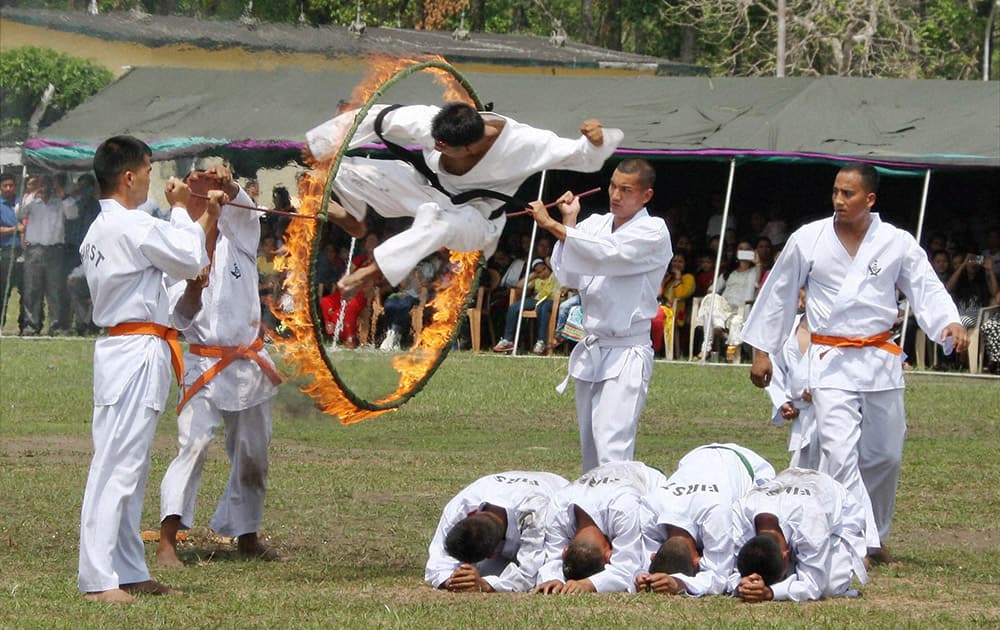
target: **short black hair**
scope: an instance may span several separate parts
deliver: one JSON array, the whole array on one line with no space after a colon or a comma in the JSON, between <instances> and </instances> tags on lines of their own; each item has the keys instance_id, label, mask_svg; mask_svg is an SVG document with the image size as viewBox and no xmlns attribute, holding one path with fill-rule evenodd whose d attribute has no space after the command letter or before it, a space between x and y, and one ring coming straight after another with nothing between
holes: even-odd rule
<instances>
[{"instance_id":1,"label":"short black hair","mask_svg":"<svg viewBox=\"0 0 1000 630\"><path fill-rule=\"evenodd\" d=\"M766 585L770 586L784 578L785 568L780 545L773 535L764 533L757 535L746 542L737 555L737 567L742 578L755 573L761 576Z\"/></svg>"},{"instance_id":2,"label":"short black hair","mask_svg":"<svg viewBox=\"0 0 1000 630\"><path fill-rule=\"evenodd\" d=\"M880 185L880 176L877 170L870 164L862 162L851 162L841 167L840 172L856 172L860 175L863 186L868 193L877 193Z\"/></svg>"},{"instance_id":3,"label":"short black hair","mask_svg":"<svg viewBox=\"0 0 1000 630\"><path fill-rule=\"evenodd\" d=\"M605 567L602 550L598 545L588 541L573 540L568 547L563 560L563 572L566 580L582 580L602 571Z\"/></svg>"},{"instance_id":4,"label":"short black hair","mask_svg":"<svg viewBox=\"0 0 1000 630\"><path fill-rule=\"evenodd\" d=\"M696 572L689 545L681 536L673 536L660 546L653 558L649 568L649 573L662 573L671 574L680 573L690 576L694 576Z\"/></svg>"},{"instance_id":5,"label":"short black hair","mask_svg":"<svg viewBox=\"0 0 1000 630\"><path fill-rule=\"evenodd\" d=\"M638 183L646 189L654 188L656 176L656 172L653 166L647 160L636 158L632 158L621 161L616 167L616 170L624 174L638 174Z\"/></svg>"},{"instance_id":6,"label":"short black hair","mask_svg":"<svg viewBox=\"0 0 1000 630\"><path fill-rule=\"evenodd\" d=\"M11 180L16 182L16 176L11 172L0 173L0 182Z\"/></svg>"},{"instance_id":7,"label":"short black hair","mask_svg":"<svg viewBox=\"0 0 1000 630\"><path fill-rule=\"evenodd\" d=\"M98 148L94 156L93 165L95 175L101 191L102 196L109 196L114 192L118 184L119 177L127 170L136 169L143 164L145 157L152 156L152 151L146 143L134 137L126 135L112 137L104 141Z\"/></svg>"},{"instance_id":8,"label":"short black hair","mask_svg":"<svg viewBox=\"0 0 1000 630\"><path fill-rule=\"evenodd\" d=\"M453 102L445 105L434 117L432 121L432 138L449 146L462 147L478 142L485 136L485 124L479 112L468 104L459 102Z\"/></svg>"},{"instance_id":9,"label":"short black hair","mask_svg":"<svg viewBox=\"0 0 1000 630\"><path fill-rule=\"evenodd\" d=\"M446 553L460 562L474 564L486 558L496 549L503 539L504 534L503 527L497 519L483 512L477 512L459 521L447 534L444 543Z\"/></svg>"}]
</instances>

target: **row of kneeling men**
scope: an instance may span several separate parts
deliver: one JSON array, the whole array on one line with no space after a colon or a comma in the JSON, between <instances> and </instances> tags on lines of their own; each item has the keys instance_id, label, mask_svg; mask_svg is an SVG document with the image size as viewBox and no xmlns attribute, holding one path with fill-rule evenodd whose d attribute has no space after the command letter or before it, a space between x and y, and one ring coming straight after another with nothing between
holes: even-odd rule
<instances>
[{"instance_id":1,"label":"row of kneeling men","mask_svg":"<svg viewBox=\"0 0 1000 630\"><path fill-rule=\"evenodd\" d=\"M769 463L753 451L735 444L708 444L686 453L671 476L640 462L613 462L594 468L572 482L548 472L511 471L485 476L466 487L446 505L430 547L424 579L434 587L453 591L562 593L647 591L694 596L732 594L746 601L783 600L801 601L854 594L851 580L868 581L863 562L866 550L864 509L831 476L815 471L791 467L777 475Z\"/></svg>"}]
</instances>

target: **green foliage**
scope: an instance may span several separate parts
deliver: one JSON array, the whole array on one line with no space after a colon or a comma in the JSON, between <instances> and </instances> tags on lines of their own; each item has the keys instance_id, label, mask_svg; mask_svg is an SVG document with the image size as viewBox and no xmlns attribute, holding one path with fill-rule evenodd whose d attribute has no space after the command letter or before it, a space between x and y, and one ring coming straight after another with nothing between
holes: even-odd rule
<instances>
[{"instance_id":1,"label":"green foliage","mask_svg":"<svg viewBox=\"0 0 1000 630\"><path fill-rule=\"evenodd\" d=\"M933 0L925 4L925 14L917 26L921 44L921 53L924 59L923 76L929 78L968 79L979 78L981 74L982 44L987 18L978 16L975 10L966 3L953 0Z\"/></svg>"},{"instance_id":2,"label":"green foliage","mask_svg":"<svg viewBox=\"0 0 1000 630\"><path fill-rule=\"evenodd\" d=\"M77 58L49 49L37 47L21 47L0 52L0 74L3 78L2 98L0 102L4 115L5 125L4 134L25 133L28 120L49 83L55 86L55 93L40 126L50 124L94 94L112 81L113 75L108 69L94 62Z\"/></svg>"}]
</instances>

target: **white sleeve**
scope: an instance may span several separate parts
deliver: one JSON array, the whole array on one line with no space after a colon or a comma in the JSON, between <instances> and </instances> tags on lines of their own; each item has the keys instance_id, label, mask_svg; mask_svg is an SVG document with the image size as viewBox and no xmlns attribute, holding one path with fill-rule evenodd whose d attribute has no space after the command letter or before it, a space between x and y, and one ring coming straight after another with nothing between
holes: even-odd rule
<instances>
[{"instance_id":1,"label":"white sleeve","mask_svg":"<svg viewBox=\"0 0 1000 630\"><path fill-rule=\"evenodd\" d=\"M152 264L166 274L171 281L194 278L209 264L208 257L205 247L205 234L200 225L191 220L184 208L174 208L171 213L170 222L158 221L151 222L151 227L139 243L139 250Z\"/></svg>"},{"instance_id":2,"label":"white sleeve","mask_svg":"<svg viewBox=\"0 0 1000 630\"><path fill-rule=\"evenodd\" d=\"M260 239L260 217L262 213L227 204L223 207L218 223L219 231L229 239L240 250L256 259L257 251ZM252 200L240 186L239 191L235 198L231 202L248 206L254 205Z\"/></svg>"},{"instance_id":3,"label":"white sleeve","mask_svg":"<svg viewBox=\"0 0 1000 630\"><path fill-rule=\"evenodd\" d=\"M831 548L830 534L825 515L812 515L802 519L789 541L789 545L795 552L795 570L793 574L781 582L771 585L774 600L809 601L820 599L827 589Z\"/></svg>"},{"instance_id":4,"label":"white sleeve","mask_svg":"<svg viewBox=\"0 0 1000 630\"><path fill-rule=\"evenodd\" d=\"M510 562L499 576L484 576L485 580L497 591L514 592L526 592L535 586L537 577L545 557L545 530L550 502L548 497L539 495L531 498L518 507L517 512L518 525L520 532L520 544L515 562Z\"/></svg>"},{"instance_id":5,"label":"white sleeve","mask_svg":"<svg viewBox=\"0 0 1000 630\"><path fill-rule=\"evenodd\" d=\"M548 130L534 128L508 119L519 145L517 155L519 168L526 172L539 172L543 170L568 170L584 172L593 172L599 170L625 137L621 130L612 128L603 129L604 138L601 146L595 146L585 136L581 135L574 139L563 138Z\"/></svg>"},{"instance_id":6,"label":"white sleeve","mask_svg":"<svg viewBox=\"0 0 1000 630\"><path fill-rule=\"evenodd\" d=\"M560 285L566 287L579 290L583 284L582 277L580 274L567 270L563 262L564 244L562 241L557 241L554 247L551 259L553 270Z\"/></svg>"},{"instance_id":7,"label":"white sleeve","mask_svg":"<svg viewBox=\"0 0 1000 630\"><path fill-rule=\"evenodd\" d=\"M702 538L703 550L697 574L693 577L682 574L672 574L674 578L684 583L687 591L691 596L719 595L725 592L728 578L733 570L736 552L731 529L731 506L714 506L711 514L702 528L703 533Z\"/></svg>"},{"instance_id":8,"label":"white sleeve","mask_svg":"<svg viewBox=\"0 0 1000 630\"><path fill-rule=\"evenodd\" d=\"M445 539L448 533L457 523L468 515L469 507L462 499L461 495L452 499L445 507L428 550L429 556L425 571L425 581L435 588L440 587L461 563L447 554L444 547Z\"/></svg>"},{"instance_id":9,"label":"white sleeve","mask_svg":"<svg viewBox=\"0 0 1000 630\"><path fill-rule=\"evenodd\" d=\"M545 531L544 554L543 564L539 570L536 584L540 584L554 579L565 583L565 577L563 573L563 550L568 546L572 536L571 525L569 521L568 510L558 504L554 504L550 509L548 520Z\"/></svg>"},{"instance_id":10,"label":"white sleeve","mask_svg":"<svg viewBox=\"0 0 1000 630\"><path fill-rule=\"evenodd\" d=\"M617 506L611 508L612 520L609 526L610 532L606 533L611 542L612 552L610 561L603 570L589 577L598 592L635 592L634 577L642 565L643 541L639 515L641 507L637 501L630 501L627 509Z\"/></svg>"},{"instance_id":11,"label":"white sleeve","mask_svg":"<svg viewBox=\"0 0 1000 630\"><path fill-rule=\"evenodd\" d=\"M960 323L959 313L955 304L942 282L937 277L925 253L911 236L907 234L901 237L908 240L897 284L909 301L919 325L934 342L941 344L941 336L945 327L950 323Z\"/></svg>"},{"instance_id":12,"label":"white sleeve","mask_svg":"<svg viewBox=\"0 0 1000 630\"><path fill-rule=\"evenodd\" d=\"M800 288L805 286L810 267L798 237L798 233L794 233L789 239L761 289L746 321L743 331L743 341L773 356L780 353L787 338L787 331L791 330L796 313Z\"/></svg>"}]
</instances>

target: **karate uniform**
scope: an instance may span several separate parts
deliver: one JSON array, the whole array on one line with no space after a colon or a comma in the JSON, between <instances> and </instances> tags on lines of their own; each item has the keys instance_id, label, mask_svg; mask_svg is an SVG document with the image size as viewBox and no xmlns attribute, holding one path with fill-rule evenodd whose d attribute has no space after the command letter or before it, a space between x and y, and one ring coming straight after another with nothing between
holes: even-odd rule
<instances>
[{"instance_id":1,"label":"karate uniform","mask_svg":"<svg viewBox=\"0 0 1000 630\"><path fill-rule=\"evenodd\" d=\"M222 536L231 537L259 531L265 499L268 465L268 449L272 429L271 400L277 390L263 369L253 360L242 358L233 361L195 393L182 408L177 416L179 453L168 467L161 483L161 519L179 514L182 529L193 527L197 492L209 447L216 430L225 422L225 449L231 464L231 474L209 527ZM218 224L219 230L208 286L201 291L202 307L193 318L185 318L175 311L171 320L190 344L230 347L249 346L259 338L261 316L256 256L260 232L259 213L227 205L223 207ZM221 359L186 352L184 383L189 387ZM174 305L184 292L185 282L170 287L171 300ZM251 206L252 201L242 189L232 202ZM274 366L265 349L256 352L267 365Z\"/></svg>"},{"instance_id":2,"label":"karate uniform","mask_svg":"<svg viewBox=\"0 0 1000 630\"><path fill-rule=\"evenodd\" d=\"M799 415L790 422L788 450L791 454L790 467L800 467L810 469L817 469L819 465L819 450L816 444L816 429L815 412L811 400L807 401L802 397L808 390L807 380L808 372L808 355L800 350L797 331L802 320L802 315L795 317L791 333L782 347L780 352L772 356L772 377L766 391L772 402L772 425L781 426L786 422L779 408L787 402L791 402L799 411Z\"/></svg>"},{"instance_id":3,"label":"karate uniform","mask_svg":"<svg viewBox=\"0 0 1000 630\"><path fill-rule=\"evenodd\" d=\"M633 459L638 420L644 404L653 367L653 352L650 341L650 325L659 308L656 296L672 255L671 241L665 221L651 216L644 207L625 224L612 232L613 215L592 215L574 227L566 227L566 240L557 243L552 254L552 264L560 285L579 290L584 316L583 328L588 334L572 351L569 361L569 375L575 379L576 403L584 471L609 462ZM557 390L564 391L565 382Z\"/></svg>"},{"instance_id":4,"label":"karate uniform","mask_svg":"<svg viewBox=\"0 0 1000 630\"><path fill-rule=\"evenodd\" d=\"M735 508L734 533L737 551L756 534L754 520L757 515L765 513L777 516L781 530L789 546L789 575L771 586L775 600L807 601L847 594L854 574L862 584L868 582L863 562L866 551L864 509L843 486L824 473L798 468L788 468L772 480L750 490ZM737 570L730 577L730 590L735 592L741 578Z\"/></svg>"},{"instance_id":5,"label":"karate uniform","mask_svg":"<svg viewBox=\"0 0 1000 630\"><path fill-rule=\"evenodd\" d=\"M679 462L677 471L647 497L647 503L655 515L653 532L647 537L654 543L644 558L650 558L667 539L667 525L682 529L691 535L702 554L695 577L678 572L671 575L684 585L688 595L696 596L724 594L732 571L736 553L732 533L733 506L751 489L776 476L773 467L755 452L739 445L730 443L701 446L686 454Z\"/></svg>"},{"instance_id":6,"label":"karate uniform","mask_svg":"<svg viewBox=\"0 0 1000 630\"><path fill-rule=\"evenodd\" d=\"M446 553L444 544L449 531L462 520L474 512L483 510L487 505L503 508L506 512L507 530L494 556L475 563L481 575L496 591L515 592L526 592L535 586L537 573L543 561L545 530L552 496L569 482L560 476L545 472L510 471L482 477L466 487L446 505L428 550L429 557L425 570L425 580L436 589L448 579L461 563Z\"/></svg>"},{"instance_id":7,"label":"karate uniform","mask_svg":"<svg viewBox=\"0 0 1000 630\"><path fill-rule=\"evenodd\" d=\"M611 462L593 469L555 494L545 535L545 561L538 574L538 584L553 580L566 581L563 571L563 550L570 544L578 529L575 507L579 508L589 516L610 542L612 549L610 561L603 570L589 577L597 592L635 592L634 576L647 562L645 553L652 543L645 536L652 531L653 513L643 498L666 483L666 477L659 471L639 462Z\"/></svg>"},{"instance_id":8,"label":"karate uniform","mask_svg":"<svg viewBox=\"0 0 1000 630\"><path fill-rule=\"evenodd\" d=\"M896 286L908 297L918 323L930 339L939 340L947 324L959 321L957 309L913 236L882 221L877 213L872 213L870 226L853 260L836 235L832 217L807 224L795 232L789 239L760 292L743 331L744 341L773 356L780 353L795 316L799 288L806 287L807 318L813 334L847 337L867 337L889 331L897 317ZM870 494L875 532L869 532L869 545L875 547L889 535L906 429L903 395L903 357L877 347L832 347L813 343L808 350L806 384L813 395L821 469L843 484L859 504L865 504L865 490Z\"/></svg>"},{"instance_id":9,"label":"karate uniform","mask_svg":"<svg viewBox=\"0 0 1000 630\"><path fill-rule=\"evenodd\" d=\"M171 382L171 360L168 342L152 335L106 336L96 340L94 355L94 410L92 431L94 450L82 506L78 585L82 592L105 591L149 579L140 532L140 517L150 461L150 449L158 417L163 410ZM204 232L182 208L172 210L169 223L134 210L127 210L114 200L101 199L101 212L87 233L80 250L93 303L94 324L107 328L126 322L149 322L167 326L169 306L163 275L179 278L193 278L208 264Z\"/></svg>"},{"instance_id":10,"label":"karate uniform","mask_svg":"<svg viewBox=\"0 0 1000 630\"><path fill-rule=\"evenodd\" d=\"M464 252L482 250L485 257L491 256L497 247L506 219L503 215L490 221L489 216L503 202L487 198L478 198L457 206L447 196L431 186L411 164L397 160L377 160L360 157L344 157L332 187L343 206L355 219L364 220L367 204L384 217L414 217L414 224L410 228L386 240L374 250L374 257L389 284L397 287L420 260L442 247ZM441 185L452 194L483 188L513 196L524 180L534 173L553 168L589 172L598 171L624 137L619 129L604 129L603 145L594 147L585 136L570 140L492 113L481 113L485 120L504 120L504 127L480 162L464 175L454 175L442 169L431 132L432 120L441 108L415 105L396 109L384 117L382 131L386 138L403 146L419 146L429 168L438 175ZM354 119L357 111L348 111L306 133L309 150L319 160L331 160ZM385 106L374 106L360 124L350 143L352 149L378 141L373 122Z\"/></svg>"}]
</instances>

